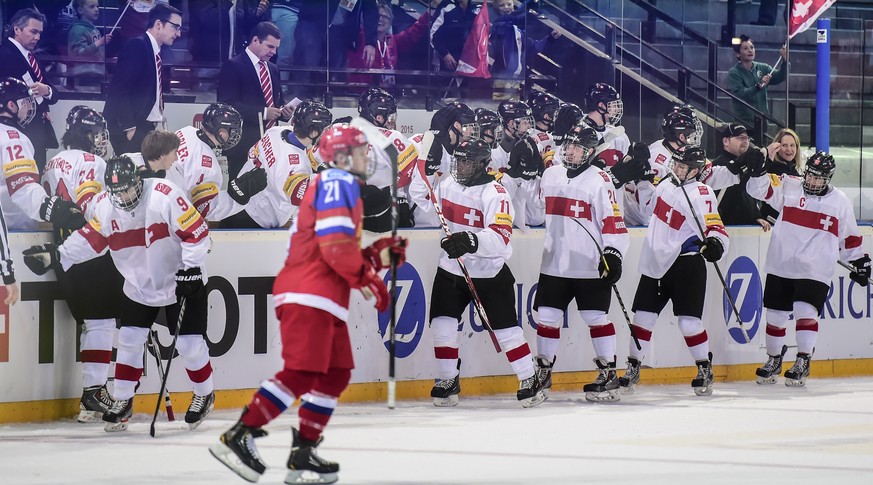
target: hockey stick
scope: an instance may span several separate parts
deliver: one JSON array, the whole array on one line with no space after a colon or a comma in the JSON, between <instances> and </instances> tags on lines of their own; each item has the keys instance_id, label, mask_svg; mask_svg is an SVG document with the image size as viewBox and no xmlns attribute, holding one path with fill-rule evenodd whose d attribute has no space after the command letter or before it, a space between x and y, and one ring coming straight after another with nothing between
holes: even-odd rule
<instances>
[{"instance_id":1,"label":"hockey stick","mask_svg":"<svg viewBox=\"0 0 873 485\"><path fill-rule=\"evenodd\" d=\"M373 144L381 147L389 157L392 171L391 194L391 232L392 238L396 238L398 225L398 212L397 208L398 190L398 172L397 161L399 154L396 146L373 125L362 118L354 118L351 125L362 130L369 141ZM396 405L396 315L397 293L396 295L398 261L394 253L389 251L391 275L389 292L391 296L389 327L389 360L387 404L389 409L394 409Z\"/></svg>"},{"instance_id":2,"label":"hockey stick","mask_svg":"<svg viewBox=\"0 0 873 485\"><path fill-rule=\"evenodd\" d=\"M595 149L592 157L595 157L610 148L610 143L617 138L625 134L625 126L617 126L604 133L603 137L601 138L600 143Z\"/></svg>"},{"instance_id":3,"label":"hockey stick","mask_svg":"<svg viewBox=\"0 0 873 485\"><path fill-rule=\"evenodd\" d=\"M724 290L725 295L729 301L737 322L742 333L746 343L751 342L750 338L743 324L739 311L736 306L734 299L730 292L722 272L716 261L713 261L712 264L715 269ZM705 232L702 226L688 194L684 186L684 181L679 186L688 204L692 218L700 232L702 244L706 239ZM676 174L672 170L669 166L670 175L678 181L680 180ZM705 247L705 243L701 248L701 250Z\"/></svg>"},{"instance_id":4,"label":"hockey stick","mask_svg":"<svg viewBox=\"0 0 873 485\"><path fill-rule=\"evenodd\" d=\"M857 273L856 269L850 264L845 262L841 260L837 260L838 264L842 267L846 269L851 273ZM868 278L868 282L872 283L873 285L873 278Z\"/></svg>"},{"instance_id":5,"label":"hockey stick","mask_svg":"<svg viewBox=\"0 0 873 485\"><path fill-rule=\"evenodd\" d=\"M457 261L473 298L474 306L480 318L488 331L496 351L500 353L501 349L498 341L470 276L460 256ZM424 182L428 189L430 198L441 225L443 231L446 237L450 237L451 233L436 197L434 190L423 169L423 164L418 163L418 170ZM434 135L432 131L427 131L422 141L422 149L419 155L419 161L421 161L422 154L426 159L434 140Z\"/></svg>"},{"instance_id":6,"label":"hockey stick","mask_svg":"<svg viewBox=\"0 0 873 485\"><path fill-rule=\"evenodd\" d=\"M164 372L163 362L160 353L160 349L155 330L149 331L148 344L151 349L156 361L159 373L163 376ZM175 420L174 414L169 392L167 389L164 395L165 407L167 415L167 419L171 422Z\"/></svg>"},{"instance_id":7,"label":"hockey stick","mask_svg":"<svg viewBox=\"0 0 873 485\"><path fill-rule=\"evenodd\" d=\"M617 299L627 324L630 331L630 334L634 342L637 349L641 351L641 345L632 324L622 298L616 284L612 284L612 288ZM585 230L594 243L597 249L603 263L607 271L609 271L609 267L607 262L603 255L602 249L592 234L578 219L570 217L572 220Z\"/></svg>"},{"instance_id":8,"label":"hockey stick","mask_svg":"<svg viewBox=\"0 0 873 485\"><path fill-rule=\"evenodd\" d=\"M167 362L166 371L163 373L161 386L152 420L150 426L150 436L155 438L155 424L160 409L161 399L164 394L169 373L176 347L177 340L179 335L186 306L186 297L180 297L180 303L179 314L177 319L177 323L170 349L169 358Z\"/></svg>"}]
</instances>

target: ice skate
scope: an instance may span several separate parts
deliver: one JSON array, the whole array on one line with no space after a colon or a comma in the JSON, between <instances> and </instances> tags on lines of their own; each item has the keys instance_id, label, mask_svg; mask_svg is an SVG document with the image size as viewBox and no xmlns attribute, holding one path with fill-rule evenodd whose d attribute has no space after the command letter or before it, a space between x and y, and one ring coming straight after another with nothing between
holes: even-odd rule
<instances>
[{"instance_id":1,"label":"ice skate","mask_svg":"<svg viewBox=\"0 0 873 485\"><path fill-rule=\"evenodd\" d=\"M127 431L129 418L132 416L133 398L130 399L114 401L110 409L103 414L104 428L105 432Z\"/></svg>"},{"instance_id":2,"label":"ice skate","mask_svg":"<svg viewBox=\"0 0 873 485\"><path fill-rule=\"evenodd\" d=\"M239 476L250 482L256 482L265 471L267 467L261 460L254 439L267 436L267 432L260 428L255 428L247 426L240 420L230 429L221 435L220 442L210 447L210 453L218 460ZM248 411L244 408L243 415Z\"/></svg>"},{"instance_id":3,"label":"ice skate","mask_svg":"<svg viewBox=\"0 0 873 485\"><path fill-rule=\"evenodd\" d=\"M616 373L616 361L608 362L601 358L595 358L594 361L599 370L599 374L595 381L583 386L583 390L586 400L592 402L616 402L620 400L620 388L619 380Z\"/></svg>"},{"instance_id":4,"label":"ice skate","mask_svg":"<svg viewBox=\"0 0 873 485\"><path fill-rule=\"evenodd\" d=\"M698 370L697 376L693 379L691 385L694 391L697 396L708 396L712 394L712 385L714 381L714 377L711 364L712 357L712 353L709 353L709 360L704 360L696 361L696 363Z\"/></svg>"},{"instance_id":5,"label":"ice skate","mask_svg":"<svg viewBox=\"0 0 873 485\"><path fill-rule=\"evenodd\" d=\"M536 406L542 403L546 398L542 384L539 380L536 370L532 376L521 381L517 394L517 398L521 403L523 407L528 408Z\"/></svg>"},{"instance_id":6,"label":"ice skate","mask_svg":"<svg viewBox=\"0 0 873 485\"><path fill-rule=\"evenodd\" d=\"M460 373L453 378L449 379L442 379L437 381L431 391L431 396L433 400L433 404L438 407L451 407L455 406L459 403L460 383ZM460 370L460 358L457 365L458 371Z\"/></svg>"},{"instance_id":7,"label":"ice skate","mask_svg":"<svg viewBox=\"0 0 873 485\"><path fill-rule=\"evenodd\" d=\"M805 382L810 373L811 354L798 352L795 364L784 374L785 380L785 385L789 387L801 387L805 386Z\"/></svg>"},{"instance_id":8,"label":"ice skate","mask_svg":"<svg viewBox=\"0 0 873 485\"><path fill-rule=\"evenodd\" d=\"M538 356L536 359L536 373L539 381L542 385L543 394L547 398L549 394L552 383L552 369L556 360L556 356L552 359L551 363L547 360Z\"/></svg>"},{"instance_id":9,"label":"ice skate","mask_svg":"<svg viewBox=\"0 0 873 485\"><path fill-rule=\"evenodd\" d=\"M784 355L787 350L787 346L783 346L780 354L775 356L772 355L768 355L768 360L764 365L756 370L756 380L757 384L774 384L777 382L779 374L781 374Z\"/></svg>"},{"instance_id":10,"label":"ice skate","mask_svg":"<svg viewBox=\"0 0 873 485\"><path fill-rule=\"evenodd\" d=\"M627 369L625 375L619 378L619 383L622 394L632 394L635 390L635 385L639 383L641 365L640 361L632 357L628 357L627 364Z\"/></svg>"},{"instance_id":11,"label":"ice skate","mask_svg":"<svg viewBox=\"0 0 873 485\"><path fill-rule=\"evenodd\" d=\"M339 464L325 460L316 454L315 449L322 440L311 441L300 438L298 429L292 428L293 443L287 465L289 471L285 479L286 484L310 483L327 484L336 482L338 478Z\"/></svg>"},{"instance_id":12,"label":"ice skate","mask_svg":"<svg viewBox=\"0 0 873 485\"><path fill-rule=\"evenodd\" d=\"M113 403L105 384L100 386L92 386L84 389L80 402L80 411L77 420L80 423L87 423L102 422L102 417L111 407Z\"/></svg>"},{"instance_id":13,"label":"ice skate","mask_svg":"<svg viewBox=\"0 0 873 485\"><path fill-rule=\"evenodd\" d=\"M213 410L215 397L213 391L211 393L205 396L199 396L195 395L185 415L185 421L188 425L190 430L196 429L211 412Z\"/></svg>"}]
</instances>

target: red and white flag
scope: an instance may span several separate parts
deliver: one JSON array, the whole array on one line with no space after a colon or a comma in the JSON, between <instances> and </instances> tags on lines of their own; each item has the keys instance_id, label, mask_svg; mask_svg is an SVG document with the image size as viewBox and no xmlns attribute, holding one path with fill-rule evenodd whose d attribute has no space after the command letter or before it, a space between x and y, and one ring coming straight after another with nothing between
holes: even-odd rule
<instances>
[{"instance_id":1,"label":"red and white flag","mask_svg":"<svg viewBox=\"0 0 873 485\"><path fill-rule=\"evenodd\" d=\"M794 37L794 36L807 30L818 17L826 10L834 4L837 0L792 0L792 8L788 26L789 39Z\"/></svg>"},{"instance_id":2,"label":"red and white flag","mask_svg":"<svg viewBox=\"0 0 873 485\"><path fill-rule=\"evenodd\" d=\"M463 76L481 78L487 79L491 77L488 65L488 46L490 34L490 23L487 4L481 7L480 11L474 20L472 28L466 40L456 69L456 73Z\"/></svg>"}]
</instances>

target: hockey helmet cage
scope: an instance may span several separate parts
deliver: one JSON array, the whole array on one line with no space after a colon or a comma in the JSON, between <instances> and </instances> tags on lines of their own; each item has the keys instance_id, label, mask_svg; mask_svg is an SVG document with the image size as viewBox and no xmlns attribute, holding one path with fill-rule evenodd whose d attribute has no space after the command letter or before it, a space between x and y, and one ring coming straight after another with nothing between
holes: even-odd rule
<instances>
[{"instance_id":1,"label":"hockey helmet cage","mask_svg":"<svg viewBox=\"0 0 873 485\"><path fill-rule=\"evenodd\" d=\"M566 136L574 127L578 125L584 116L584 114L578 105L570 103L562 103L556 110L552 134L556 144L560 146L564 141Z\"/></svg>"},{"instance_id":2,"label":"hockey helmet cage","mask_svg":"<svg viewBox=\"0 0 873 485\"><path fill-rule=\"evenodd\" d=\"M560 100L552 94L541 91L536 91L531 97L529 104L532 111L533 120L537 123L542 123L546 125L546 131L551 131L554 126L556 111L561 104Z\"/></svg>"},{"instance_id":3,"label":"hockey helmet cage","mask_svg":"<svg viewBox=\"0 0 873 485\"><path fill-rule=\"evenodd\" d=\"M569 169L574 170L580 169L589 164L596 148L599 144L599 138L597 133L593 128L585 126L576 126L564 137L564 143L561 147L561 163Z\"/></svg>"},{"instance_id":4,"label":"hockey helmet cage","mask_svg":"<svg viewBox=\"0 0 873 485\"><path fill-rule=\"evenodd\" d=\"M477 108L475 111L475 120L479 127L480 134L483 140L489 143L492 148L496 147L502 139L503 129L499 115L494 111L484 108Z\"/></svg>"},{"instance_id":5,"label":"hockey helmet cage","mask_svg":"<svg viewBox=\"0 0 873 485\"><path fill-rule=\"evenodd\" d=\"M604 122L614 125L619 124L623 114L623 103L619 94L613 86L605 83L597 83L590 87L585 97L585 107L588 112L597 112L604 116ZM603 107L599 106L602 102Z\"/></svg>"},{"instance_id":6,"label":"hockey helmet cage","mask_svg":"<svg viewBox=\"0 0 873 485\"><path fill-rule=\"evenodd\" d=\"M826 152L822 151L818 151L808 158L804 172L803 177L802 185L805 192L810 195L822 195L827 192L831 180L836 170L835 160L833 156Z\"/></svg>"},{"instance_id":7,"label":"hockey helmet cage","mask_svg":"<svg viewBox=\"0 0 873 485\"><path fill-rule=\"evenodd\" d=\"M227 130L228 134L228 138L219 144L219 148L223 149L228 149L238 144L241 138L243 122L241 115L235 108L229 105L221 103L212 103L204 110L201 127L220 141L219 131L223 128Z\"/></svg>"},{"instance_id":8,"label":"hockey helmet cage","mask_svg":"<svg viewBox=\"0 0 873 485\"><path fill-rule=\"evenodd\" d=\"M108 154L109 138L105 120L101 114L89 107L84 105L80 105L72 108L67 117L66 122L67 133L64 134L65 145L70 146L66 143L72 140L82 140L72 143L75 145L84 144L88 146L84 147L76 147L93 153L98 156L104 157ZM90 133L91 139L86 138Z\"/></svg>"},{"instance_id":9,"label":"hockey helmet cage","mask_svg":"<svg viewBox=\"0 0 873 485\"><path fill-rule=\"evenodd\" d=\"M479 137L479 128L476 122L474 111L467 105L463 103L455 101L448 104L433 114L430 129L436 131L436 136L442 138L446 144L449 132L455 133L457 137L456 146L461 141ZM460 133L455 126L458 122L461 126Z\"/></svg>"},{"instance_id":10,"label":"hockey helmet cage","mask_svg":"<svg viewBox=\"0 0 873 485\"><path fill-rule=\"evenodd\" d=\"M17 120L22 126L26 125L32 121L36 114L36 102L32 95L27 85L23 80L11 77L0 80L0 107L0 112L7 113ZM18 108L18 113L13 113L9 111L7 106L10 101L15 102Z\"/></svg>"},{"instance_id":11,"label":"hockey helmet cage","mask_svg":"<svg viewBox=\"0 0 873 485\"><path fill-rule=\"evenodd\" d=\"M126 154L118 157L114 157L107 160L104 178L104 185L108 192L110 201L115 207L127 211L132 211L139 203L141 199L143 191L143 183L136 166L132 160Z\"/></svg>"},{"instance_id":12,"label":"hockey helmet cage","mask_svg":"<svg viewBox=\"0 0 873 485\"><path fill-rule=\"evenodd\" d=\"M452 156L451 169L451 174L456 181L462 185L468 185L486 172L486 168L491 157L491 148L488 143L481 139L475 138L468 140L462 141L455 150Z\"/></svg>"},{"instance_id":13,"label":"hockey helmet cage","mask_svg":"<svg viewBox=\"0 0 873 485\"><path fill-rule=\"evenodd\" d=\"M702 125L697 117L686 112L677 110L666 113L662 122L661 131L664 139L669 142L675 142L682 146L686 145L693 146L699 146L702 138ZM684 135L684 141L680 139L680 135Z\"/></svg>"},{"instance_id":14,"label":"hockey helmet cage","mask_svg":"<svg viewBox=\"0 0 873 485\"><path fill-rule=\"evenodd\" d=\"M673 152L668 168L674 175L674 182L679 185L683 184L694 179L700 174L707 162L705 152L700 146L685 146ZM697 168L697 172L694 178L689 177L690 172ZM683 165L687 168L680 170L677 165ZM683 172L681 179L677 171Z\"/></svg>"}]
</instances>

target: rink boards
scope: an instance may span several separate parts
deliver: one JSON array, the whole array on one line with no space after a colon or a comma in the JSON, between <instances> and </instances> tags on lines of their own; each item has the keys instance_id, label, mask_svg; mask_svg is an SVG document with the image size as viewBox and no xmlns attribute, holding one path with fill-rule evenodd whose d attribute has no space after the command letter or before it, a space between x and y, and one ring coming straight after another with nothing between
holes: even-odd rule
<instances>
[{"instance_id":1,"label":"rink boards","mask_svg":"<svg viewBox=\"0 0 873 485\"><path fill-rule=\"evenodd\" d=\"M210 314L208 335L219 408L242 407L260 382L281 368L279 332L272 305L272 279L284 261L287 231L212 231L214 245L208 260ZM77 360L77 331L51 273L39 278L22 265L21 250L49 239L48 233L17 233L10 236L23 301L11 308L0 307L0 422L45 420L74 415L81 392L81 367ZM720 264L752 341L745 344L714 271L710 267L703 321L710 340L718 380L752 380L755 368L764 360L764 313L761 307L765 258L770 236L755 228L732 227L730 251ZM407 263L398 272L397 378L399 398L427 398L435 373L427 310L438 257L440 232L433 230L403 231L410 240ZM873 375L873 334L870 289L852 283L845 270L836 267L831 291L821 319L813 370L813 376ZM384 398L388 368L387 333L388 319L354 291L349 320L356 365L346 400L374 400ZM517 383L503 354L498 354L470 308L461 324L460 349L464 394L513 393ZM693 364L669 304L655 327L651 351L644 364L643 383L670 383L691 381ZM513 256L509 263L516 278L516 305L518 320L535 353L536 313L533 309L543 241L542 229L513 234ZM566 317L555 369L555 388L578 389L593 376L593 350L588 333L573 304ZM638 280L639 255L645 231L631 228L631 244L618 287L629 312ZM619 367L623 367L630 334L615 297L609 314L617 330ZM140 395L156 394L160 383L153 358L149 354ZM171 391L185 391L191 388L180 361L174 364L168 386ZM137 401L137 412L152 412L154 397L146 396ZM865 248L869 253L873 228L862 227ZM159 327L162 345L168 345L171 339L165 327ZM188 400L175 393L177 410L187 408ZM794 345L794 325L789 323L786 343ZM793 360L795 351L790 349L785 359Z\"/></svg>"}]
</instances>

